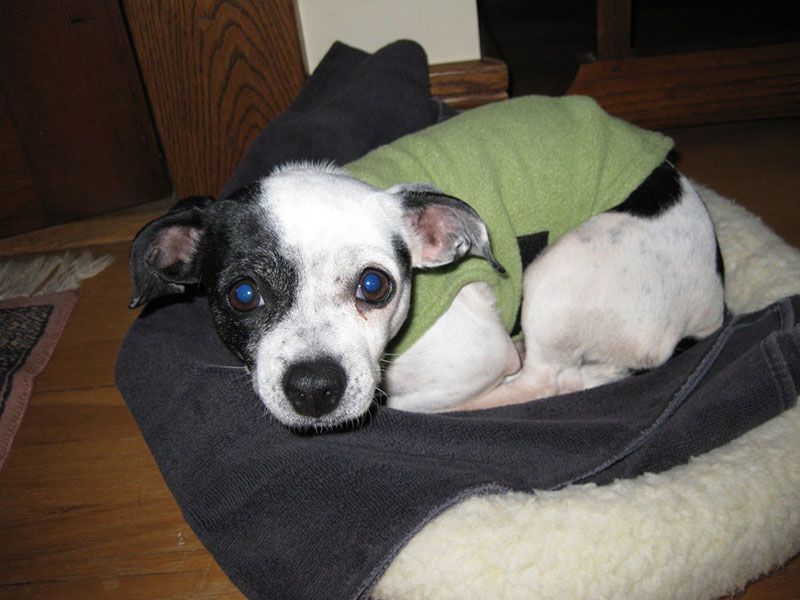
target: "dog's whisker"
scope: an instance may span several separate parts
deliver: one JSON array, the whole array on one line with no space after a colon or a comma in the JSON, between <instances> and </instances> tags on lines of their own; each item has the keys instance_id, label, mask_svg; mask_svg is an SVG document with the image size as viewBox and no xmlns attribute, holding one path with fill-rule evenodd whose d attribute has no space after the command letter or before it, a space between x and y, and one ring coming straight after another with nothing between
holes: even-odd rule
<instances>
[{"instance_id":1,"label":"dog's whisker","mask_svg":"<svg viewBox=\"0 0 800 600\"><path fill-rule=\"evenodd\" d=\"M422 357L423 359L431 356L435 356L439 354L439 351L434 349L429 349L425 351L421 351L420 349L414 349L414 357ZM380 360L391 363L395 359L403 355L403 353L384 352Z\"/></svg>"},{"instance_id":2,"label":"dog's whisker","mask_svg":"<svg viewBox=\"0 0 800 600\"><path fill-rule=\"evenodd\" d=\"M239 366L231 365L225 365L213 364L209 363L205 364L201 363L201 366L213 368L223 369L230 370L242 370L249 371L249 369L243 365Z\"/></svg>"},{"instance_id":3,"label":"dog's whisker","mask_svg":"<svg viewBox=\"0 0 800 600\"><path fill-rule=\"evenodd\" d=\"M232 379L232 382L237 382L250 379L250 374L251 373L247 372L246 373L242 373L237 375L237 376Z\"/></svg>"}]
</instances>

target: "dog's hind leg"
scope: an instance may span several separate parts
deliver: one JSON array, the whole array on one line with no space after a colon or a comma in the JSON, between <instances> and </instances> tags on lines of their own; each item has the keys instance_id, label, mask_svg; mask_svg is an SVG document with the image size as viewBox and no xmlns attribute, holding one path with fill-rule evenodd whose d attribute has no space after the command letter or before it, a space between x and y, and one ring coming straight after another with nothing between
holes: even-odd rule
<instances>
[{"instance_id":1,"label":"dog's hind leg","mask_svg":"<svg viewBox=\"0 0 800 600\"><path fill-rule=\"evenodd\" d=\"M580 371L577 367L572 365L566 366L537 344L532 338L526 341L524 364L521 370L505 379L502 383L470 400L447 409L455 411L487 409L506 405L522 403L571 391L581 390L584 386Z\"/></svg>"},{"instance_id":2,"label":"dog's hind leg","mask_svg":"<svg viewBox=\"0 0 800 600\"><path fill-rule=\"evenodd\" d=\"M478 410L528 402L547 397L575 392L594 387L620 379L629 373L628 369L614 365L588 363L580 365L562 364L541 359L541 354L533 349L533 356L540 356L539 360L526 360L522 369L517 373L507 378L503 383L467 402L445 409L449 411ZM531 349L527 349L526 355L531 357Z\"/></svg>"}]
</instances>

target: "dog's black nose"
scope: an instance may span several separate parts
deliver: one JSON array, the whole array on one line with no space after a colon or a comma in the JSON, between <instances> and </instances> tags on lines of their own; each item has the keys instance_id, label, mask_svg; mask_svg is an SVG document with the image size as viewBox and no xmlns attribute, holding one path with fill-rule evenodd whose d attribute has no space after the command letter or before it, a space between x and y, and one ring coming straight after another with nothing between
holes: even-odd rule
<instances>
[{"instance_id":1,"label":"dog's black nose","mask_svg":"<svg viewBox=\"0 0 800 600\"><path fill-rule=\"evenodd\" d=\"M312 417L319 417L334 410L341 399L347 384L345 371L340 364L330 359L320 359L316 360L300 362L290 366L285 373L282 381L285 394L297 412L302 415Z\"/></svg>"}]
</instances>

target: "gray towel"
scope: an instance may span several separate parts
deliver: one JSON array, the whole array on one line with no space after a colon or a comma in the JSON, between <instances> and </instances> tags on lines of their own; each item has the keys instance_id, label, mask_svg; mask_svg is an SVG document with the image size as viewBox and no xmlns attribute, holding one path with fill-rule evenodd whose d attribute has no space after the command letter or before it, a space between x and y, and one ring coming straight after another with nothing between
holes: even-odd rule
<instances>
[{"instance_id":1,"label":"gray towel","mask_svg":"<svg viewBox=\"0 0 800 600\"><path fill-rule=\"evenodd\" d=\"M118 359L117 382L190 526L236 585L251 599L364 599L398 551L422 525L458 500L473 494L550 489L585 480L600 483L670 468L732 439L795 404L800 380L800 298L788 299L753 315L728 319L722 331L679 354L661 368L606 386L553 399L471 413L415 414L378 407L361 429L303 436L281 426L265 412L244 371L214 333L205 299L199 294L152 303L130 329ZM355 135L341 147L326 145L328 157L343 163L368 150L375 141L429 124L440 118L427 95L427 69L419 47L405 41L369 57L339 44L320 68L327 80L310 79L295 113L271 124L253 151L270 150L269 161L249 155L235 177L239 183L268 171L281 157L320 156L313 133L320 126L318 109L330 94L340 107L328 116L329 134L360 121L391 129L391 133L370 132L370 142L360 143ZM364 91L376 87L406 91L397 105L388 93L378 103ZM404 115L406 101L416 116Z\"/></svg>"}]
</instances>

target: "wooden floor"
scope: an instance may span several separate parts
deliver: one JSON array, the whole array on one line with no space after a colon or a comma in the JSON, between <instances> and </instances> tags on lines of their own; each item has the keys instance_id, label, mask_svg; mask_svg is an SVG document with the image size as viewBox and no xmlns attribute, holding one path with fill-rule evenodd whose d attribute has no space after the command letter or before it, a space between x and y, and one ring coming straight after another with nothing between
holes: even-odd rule
<instances>
[{"instance_id":1,"label":"wooden floor","mask_svg":"<svg viewBox=\"0 0 800 600\"><path fill-rule=\"evenodd\" d=\"M49 366L36 380L34 394L7 464L0 476L0 598L84 599L212 599L241 597L186 525L113 381L113 367L123 336L138 312L126 309L130 292L126 264L128 242L138 227L165 207L164 201L125 214L0 241L0 256L73 247L89 247L96 253L111 253L117 260L106 272L82 285L77 306ZM800 121L768 121L672 131L682 155L681 168L687 174L750 207L792 244L800 245ZM785 568L749 586L741 597L750 600L784 600L800 598L800 559L796 558Z\"/></svg>"}]
</instances>

